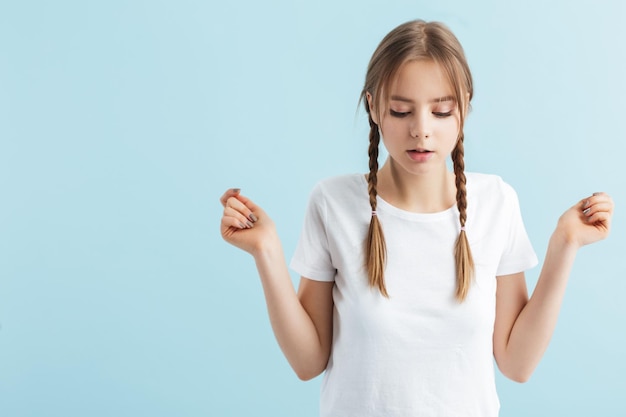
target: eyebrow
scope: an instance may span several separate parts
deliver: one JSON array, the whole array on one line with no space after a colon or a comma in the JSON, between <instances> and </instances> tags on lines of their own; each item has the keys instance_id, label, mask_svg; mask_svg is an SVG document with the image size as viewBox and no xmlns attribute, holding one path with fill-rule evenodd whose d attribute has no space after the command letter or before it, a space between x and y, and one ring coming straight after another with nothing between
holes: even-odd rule
<instances>
[{"instance_id":1,"label":"eyebrow","mask_svg":"<svg viewBox=\"0 0 626 417\"><path fill-rule=\"evenodd\" d=\"M454 97L450 95L442 97L431 99L430 101L432 103L437 103L449 101L455 101ZM391 100L405 102L410 103L415 102L411 99L402 96L394 95L390 97Z\"/></svg>"}]
</instances>

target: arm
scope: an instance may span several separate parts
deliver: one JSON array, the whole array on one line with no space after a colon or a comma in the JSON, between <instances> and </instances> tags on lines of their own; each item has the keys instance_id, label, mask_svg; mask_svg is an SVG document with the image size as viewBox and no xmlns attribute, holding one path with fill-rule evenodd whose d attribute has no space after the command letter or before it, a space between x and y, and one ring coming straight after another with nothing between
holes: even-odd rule
<instances>
[{"instance_id":1,"label":"arm","mask_svg":"<svg viewBox=\"0 0 626 417\"><path fill-rule=\"evenodd\" d=\"M499 368L507 377L518 382L524 382L528 380L547 348L555 327L571 269L578 249L582 246L603 239L608 235L613 208L613 202L607 194L597 193L575 205L562 215L550 240L545 259L537 284L529 300L523 272L507 276L498 277L496 300L496 319L494 329L494 355Z\"/></svg>"},{"instance_id":2,"label":"arm","mask_svg":"<svg viewBox=\"0 0 626 417\"><path fill-rule=\"evenodd\" d=\"M291 280L285 260L281 244L272 221L262 209L235 191L230 190L220 199L225 208L221 226L222 237L228 242L248 252L254 257L264 291L270 320L277 341L288 361L300 379L307 380L319 375L326 367L330 353L332 338L332 317L333 311L332 290L334 283L313 281L302 277L297 295Z\"/></svg>"}]
</instances>

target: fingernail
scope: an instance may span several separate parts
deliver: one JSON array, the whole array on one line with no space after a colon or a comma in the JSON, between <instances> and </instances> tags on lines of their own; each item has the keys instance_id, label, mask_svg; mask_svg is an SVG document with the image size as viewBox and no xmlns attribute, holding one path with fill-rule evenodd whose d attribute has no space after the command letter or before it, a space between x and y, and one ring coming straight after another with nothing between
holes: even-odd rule
<instances>
[{"instance_id":1,"label":"fingernail","mask_svg":"<svg viewBox=\"0 0 626 417\"><path fill-rule=\"evenodd\" d=\"M590 210L590 208L586 208L588 209L583 210L583 214L585 215L589 215L588 214Z\"/></svg>"},{"instance_id":2,"label":"fingernail","mask_svg":"<svg viewBox=\"0 0 626 417\"><path fill-rule=\"evenodd\" d=\"M233 188L232 191L234 191L232 192L236 194L240 192L242 190L239 188Z\"/></svg>"},{"instance_id":3,"label":"fingernail","mask_svg":"<svg viewBox=\"0 0 626 417\"><path fill-rule=\"evenodd\" d=\"M258 218L252 213L250 213L248 217L249 217L249 219L253 222L257 222L258 220Z\"/></svg>"},{"instance_id":4,"label":"fingernail","mask_svg":"<svg viewBox=\"0 0 626 417\"><path fill-rule=\"evenodd\" d=\"M253 227L253 223L252 223L249 221L246 222L246 223L248 227L248 228L252 228Z\"/></svg>"},{"instance_id":5,"label":"fingernail","mask_svg":"<svg viewBox=\"0 0 626 417\"><path fill-rule=\"evenodd\" d=\"M589 200L587 200L584 202L583 209L584 209L588 207L589 205Z\"/></svg>"},{"instance_id":6,"label":"fingernail","mask_svg":"<svg viewBox=\"0 0 626 417\"><path fill-rule=\"evenodd\" d=\"M244 223L240 222L239 225L240 229L245 229L246 227L246 225Z\"/></svg>"},{"instance_id":7,"label":"fingernail","mask_svg":"<svg viewBox=\"0 0 626 417\"><path fill-rule=\"evenodd\" d=\"M600 192L594 192L593 195L594 196L600 195L602 193Z\"/></svg>"}]
</instances>

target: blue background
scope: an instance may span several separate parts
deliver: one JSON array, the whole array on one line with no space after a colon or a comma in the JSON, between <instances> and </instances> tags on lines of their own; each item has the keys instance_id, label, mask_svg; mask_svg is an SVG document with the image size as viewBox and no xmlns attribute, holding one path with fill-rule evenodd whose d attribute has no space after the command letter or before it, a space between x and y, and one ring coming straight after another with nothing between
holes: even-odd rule
<instances>
[{"instance_id":1,"label":"blue background","mask_svg":"<svg viewBox=\"0 0 626 417\"><path fill-rule=\"evenodd\" d=\"M463 43L475 78L476 94L466 128L466 169L501 175L519 194L526 227L541 260L558 216L579 199L599 189L612 193L617 207L611 238L579 251L554 339L530 382L520 385L497 376L503 417L615 415L624 411L623 397L626 392L624 220L626 182L623 167L625 145L626 3L619 1L342 1L240 1L236 2L170 1L1 1L0 5L0 416L317 416L320 379L300 383L283 358L269 326L262 292L252 258L223 242L218 232L221 209L218 199L227 187L240 187L275 219L288 257L293 253L309 192L316 181L331 175L367 171L367 122L357 103L368 60L381 38L396 25L418 17L447 23ZM537 267L526 274L531 289L540 271Z\"/></svg>"}]
</instances>

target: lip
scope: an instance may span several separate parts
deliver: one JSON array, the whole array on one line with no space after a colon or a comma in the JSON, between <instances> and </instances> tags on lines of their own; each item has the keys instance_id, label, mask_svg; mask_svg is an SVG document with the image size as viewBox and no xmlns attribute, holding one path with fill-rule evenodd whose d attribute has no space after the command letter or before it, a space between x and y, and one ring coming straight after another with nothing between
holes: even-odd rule
<instances>
[{"instance_id":1,"label":"lip","mask_svg":"<svg viewBox=\"0 0 626 417\"><path fill-rule=\"evenodd\" d=\"M415 149L406 151L407 154L410 159L417 162L425 162L429 160L434 154L434 152L432 151L420 148Z\"/></svg>"}]
</instances>

